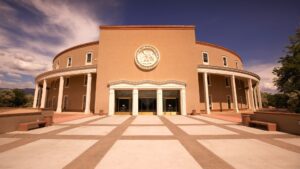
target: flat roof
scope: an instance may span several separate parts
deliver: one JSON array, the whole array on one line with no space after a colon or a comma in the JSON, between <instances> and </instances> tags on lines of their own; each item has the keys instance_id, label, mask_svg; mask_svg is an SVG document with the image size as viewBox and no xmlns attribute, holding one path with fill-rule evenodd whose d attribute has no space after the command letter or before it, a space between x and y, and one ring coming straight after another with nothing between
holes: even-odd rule
<instances>
[{"instance_id":1,"label":"flat roof","mask_svg":"<svg viewBox=\"0 0 300 169\"><path fill-rule=\"evenodd\" d=\"M102 30L108 29L113 30L120 30L120 29L124 30L128 30L145 29L164 29L171 30L169 29L178 30L195 29L195 25L102 25L98 27Z\"/></svg>"}]
</instances>

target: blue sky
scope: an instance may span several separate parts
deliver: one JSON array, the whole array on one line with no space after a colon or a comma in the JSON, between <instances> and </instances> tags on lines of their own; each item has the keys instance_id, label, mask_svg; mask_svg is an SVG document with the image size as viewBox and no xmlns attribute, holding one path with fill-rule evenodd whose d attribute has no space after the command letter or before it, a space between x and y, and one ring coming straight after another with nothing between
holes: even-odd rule
<instances>
[{"instance_id":1,"label":"blue sky","mask_svg":"<svg viewBox=\"0 0 300 169\"><path fill-rule=\"evenodd\" d=\"M273 76L271 72L280 57L284 55L283 49L288 43L288 37L294 34L296 29L300 26L300 0L253 0L249 1L237 0L212 0L208 1L194 0L151 0L147 1L139 0L104 0L92 1L72 0L67 1L59 0L42 1L38 0L5 0L0 2L0 87L19 88L33 87L35 75L51 69L51 62L53 57L62 50L81 43L97 40L99 35L98 25L153 25L158 24L195 25L197 40L204 41L217 44L233 50L242 56L246 69L259 74L262 78L261 86L263 91L274 91L275 87L272 83Z\"/></svg>"}]
</instances>

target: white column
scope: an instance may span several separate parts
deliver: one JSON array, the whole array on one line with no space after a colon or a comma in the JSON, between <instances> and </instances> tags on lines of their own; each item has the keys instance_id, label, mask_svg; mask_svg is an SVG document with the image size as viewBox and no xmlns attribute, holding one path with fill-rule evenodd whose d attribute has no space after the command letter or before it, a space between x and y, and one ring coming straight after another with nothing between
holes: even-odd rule
<instances>
[{"instance_id":1,"label":"white column","mask_svg":"<svg viewBox=\"0 0 300 169\"><path fill-rule=\"evenodd\" d=\"M251 107L250 94L250 89L246 89L246 91L245 92L247 101L248 109L249 109L253 108Z\"/></svg>"},{"instance_id":2,"label":"white column","mask_svg":"<svg viewBox=\"0 0 300 169\"><path fill-rule=\"evenodd\" d=\"M33 108L37 108L37 101L38 97L39 87L38 83L35 83L35 90L33 104Z\"/></svg>"},{"instance_id":3,"label":"white column","mask_svg":"<svg viewBox=\"0 0 300 169\"><path fill-rule=\"evenodd\" d=\"M157 89L157 115L161 115L159 116L163 115L163 94L162 89Z\"/></svg>"},{"instance_id":4,"label":"white column","mask_svg":"<svg viewBox=\"0 0 300 169\"><path fill-rule=\"evenodd\" d=\"M184 88L180 90L180 95L181 109L181 115L187 115L186 108L186 92L185 88Z\"/></svg>"},{"instance_id":5,"label":"white column","mask_svg":"<svg viewBox=\"0 0 300 169\"><path fill-rule=\"evenodd\" d=\"M137 116L138 114L138 90L137 89L133 89L133 93L132 94L133 100L132 105L133 103L132 110L132 115Z\"/></svg>"},{"instance_id":6,"label":"white column","mask_svg":"<svg viewBox=\"0 0 300 169\"><path fill-rule=\"evenodd\" d=\"M61 113L62 111L62 107L63 93L64 81L64 77L62 76L60 76L59 89L58 98L57 100L58 104L57 102L57 107L56 111L57 113Z\"/></svg>"},{"instance_id":7,"label":"white column","mask_svg":"<svg viewBox=\"0 0 300 169\"><path fill-rule=\"evenodd\" d=\"M46 100L47 85L46 79L44 79L43 84L42 96L41 101L41 108L45 108Z\"/></svg>"},{"instance_id":8,"label":"white column","mask_svg":"<svg viewBox=\"0 0 300 169\"><path fill-rule=\"evenodd\" d=\"M239 113L237 112L239 112L237 98L236 88L235 77L233 74L231 77L231 81L232 93L234 105L235 112Z\"/></svg>"},{"instance_id":9,"label":"white column","mask_svg":"<svg viewBox=\"0 0 300 169\"><path fill-rule=\"evenodd\" d=\"M207 76L207 72L204 72L203 75L204 91L205 101L205 106L207 114L210 114L209 102L208 87Z\"/></svg>"},{"instance_id":10,"label":"white column","mask_svg":"<svg viewBox=\"0 0 300 169\"><path fill-rule=\"evenodd\" d=\"M254 99L253 95L252 80L250 79L248 79L248 86L249 90L248 88L249 95L249 99L250 103L249 109L253 109L251 110L255 111L254 100L252 99Z\"/></svg>"},{"instance_id":11,"label":"white column","mask_svg":"<svg viewBox=\"0 0 300 169\"><path fill-rule=\"evenodd\" d=\"M257 84L257 88L258 102L258 108L261 109L262 109L262 105L261 94L260 90L259 81Z\"/></svg>"},{"instance_id":12,"label":"white column","mask_svg":"<svg viewBox=\"0 0 300 169\"><path fill-rule=\"evenodd\" d=\"M255 103L255 108L258 109L257 98L257 85L255 85L254 90L254 103L255 101L254 105Z\"/></svg>"},{"instance_id":13,"label":"white column","mask_svg":"<svg viewBox=\"0 0 300 169\"><path fill-rule=\"evenodd\" d=\"M85 114L89 114L90 112L90 108L91 92L92 77L91 73L88 73L87 78L86 94L85 110Z\"/></svg>"},{"instance_id":14,"label":"white column","mask_svg":"<svg viewBox=\"0 0 300 169\"><path fill-rule=\"evenodd\" d=\"M113 89L109 89L109 110L108 115L114 115L115 111L115 90Z\"/></svg>"}]
</instances>

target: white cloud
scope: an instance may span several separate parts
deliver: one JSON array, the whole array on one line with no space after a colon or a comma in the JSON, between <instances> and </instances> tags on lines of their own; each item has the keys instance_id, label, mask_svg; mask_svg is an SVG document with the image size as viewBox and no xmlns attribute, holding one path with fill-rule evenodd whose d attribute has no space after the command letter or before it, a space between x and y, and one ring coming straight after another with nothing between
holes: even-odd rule
<instances>
[{"instance_id":1,"label":"white cloud","mask_svg":"<svg viewBox=\"0 0 300 169\"><path fill-rule=\"evenodd\" d=\"M0 80L0 87L3 88L33 88L34 86L33 82L29 81L22 82L18 82L6 81Z\"/></svg>"},{"instance_id":2,"label":"white cloud","mask_svg":"<svg viewBox=\"0 0 300 169\"><path fill-rule=\"evenodd\" d=\"M21 75L16 73L8 72L7 75L8 76L15 78L21 78Z\"/></svg>"},{"instance_id":3,"label":"white cloud","mask_svg":"<svg viewBox=\"0 0 300 169\"><path fill-rule=\"evenodd\" d=\"M47 70L51 70L52 62L54 55L67 48L86 42L97 40L99 35L99 30L98 26L106 23L96 18L97 11L90 10L89 6L79 6L86 3L79 4L68 1L53 1L31 0L21 0L17 4L31 11L37 18L37 23L33 23L34 20L25 20L20 16L19 9L0 1L0 19L3 24L0 25L0 73L16 78L25 75L33 77ZM29 82L19 83L5 81L6 77L2 75L1 80L0 87L10 86L15 88L19 85L22 87L31 85ZM113 0L113 6L109 0L100 6L97 10L105 9L108 6L114 8L119 8L118 4ZM18 34L11 30L17 25Z\"/></svg>"},{"instance_id":4,"label":"white cloud","mask_svg":"<svg viewBox=\"0 0 300 169\"><path fill-rule=\"evenodd\" d=\"M274 78L276 78L276 77L272 72L274 68L278 66L278 64L274 63L264 63L260 64L257 64L246 67L246 70L253 72L257 74L261 77L260 85L261 89L261 91L274 93L278 90L277 89L273 82Z\"/></svg>"}]
</instances>

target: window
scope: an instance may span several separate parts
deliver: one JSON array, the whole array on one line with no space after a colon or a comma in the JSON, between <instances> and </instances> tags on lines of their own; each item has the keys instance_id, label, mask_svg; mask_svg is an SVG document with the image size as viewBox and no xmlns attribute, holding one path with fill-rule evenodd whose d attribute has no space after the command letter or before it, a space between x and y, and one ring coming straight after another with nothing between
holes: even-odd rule
<instances>
[{"instance_id":1,"label":"window","mask_svg":"<svg viewBox=\"0 0 300 169\"><path fill-rule=\"evenodd\" d=\"M237 79L238 81L238 89L242 89L243 81L239 79Z\"/></svg>"},{"instance_id":2,"label":"window","mask_svg":"<svg viewBox=\"0 0 300 169\"><path fill-rule=\"evenodd\" d=\"M227 103L228 109L231 109L231 96L229 95L227 95Z\"/></svg>"},{"instance_id":3,"label":"window","mask_svg":"<svg viewBox=\"0 0 300 169\"><path fill-rule=\"evenodd\" d=\"M67 67L71 67L72 65L72 58L70 56L67 60Z\"/></svg>"},{"instance_id":4,"label":"window","mask_svg":"<svg viewBox=\"0 0 300 169\"><path fill-rule=\"evenodd\" d=\"M84 86L87 86L87 75L84 75Z\"/></svg>"},{"instance_id":5,"label":"window","mask_svg":"<svg viewBox=\"0 0 300 169\"><path fill-rule=\"evenodd\" d=\"M208 86L211 86L211 76L209 75L207 75L207 80Z\"/></svg>"},{"instance_id":6,"label":"window","mask_svg":"<svg viewBox=\"0 0 300 169\"><path fill-rule=\"evenodd\" d=\"M224 56L223 59L223 64L226 68L228 66L227 61L227 57Z\"/></svg>"},{"instance_id":7,"label":"window","mask_svg":"<svg viewBox=\"0 0 300 169\"><path fill-rule=\"evenodd\" d=\"M87 65L92 64L92 52L88 52L86 55L86 60L85 64Z\"/></svg>"},{"instance_id":8,"label":"window","mask_svg":"<svg viewBox=\"0 0 300 169\"><path fill-rule=\"evenodd\" d=\"M230 82L228 77L225 77L225 85L226 87L230 87Z\"/></svg>"},{"instance_id":9,"label":"window","mask_svg":"<svg viewBox=\"0 0 300 169\"><path fill-rule=\"evenodd\" d=\"M235 61L236 68L238 69L238 63L239 62Z\"/></svg>"},{"instance_id":10,"label":"window","mask_svg":"<svg viewBox=\"0 0 300 169\"><path fill-rule=\"evenodd\" d=\"M70 84L70 78L66 78L65 83L65 87L68 88Z\"/></svg>"},{"instance_id":11,"label":"window","mask_svg":"<svg viewBox=\"0 0 300 169\"><path fill-rule=\"evenodd\" d=\"M57 60L55 67L55 69L59 69L59 60Z\"/></svg>"},{"instance_id":12,"label":"window","mask_svg":"<svg viewBox=\"0 0 300 169\"><path fill-rule=\"evenodd\" d=\"M206 52L202 52L203 64L209 64L209 60L208 53Z\"/></svg>"},{"instance_id":13,"label":"window","mask_svg":"<svg viewBox=\"0 0 300 169\"><path fill-rule=\"evenodd\" d=\"M68 95L64 95L63 100L63 109L64 111L67 110L68 104Z\"/></svg>"},{"instance_id":14,"label":"window","mask_svg":"<svg viewBox=\"0 0 300 169\"><path fill-rule=\"evenodd\" d=\"M209 95L209 107L211 111L213 107L212 106L212 97L213 96Z\"/></svg>"},{"instance_id":15,"label":"window","mask_svg":"<svg viewBox=\"0 0 300 169\"><path fill-rule=\"evenodd\" d=\"M82 109L85 110L86 99L86 95L83 95Z\"/></svg>"}]
</instances>

